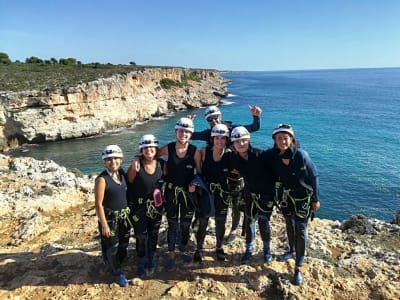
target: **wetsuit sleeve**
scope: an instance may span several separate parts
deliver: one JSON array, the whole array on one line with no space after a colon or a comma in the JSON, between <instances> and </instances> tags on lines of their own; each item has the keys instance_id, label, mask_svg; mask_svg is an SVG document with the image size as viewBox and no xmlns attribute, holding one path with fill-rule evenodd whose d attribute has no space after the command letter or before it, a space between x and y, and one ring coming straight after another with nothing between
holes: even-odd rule
<instances>
[{"instance_id":1,"label":"wetsuit sleeve","mask_svg":"<svg viewBox=\"0 0 400 300\"><path fill-rule=\"evenodd\" d=\"M304 163L307 170L308 177L307 180L313 189L312 201L314 202L318 202L319 200L319 185L318 172L316 167L309 156L307 152L304 151L303 154Z\"/></svg>"},{"instance_id":2,"label":"wetsuit sleeve","mask_svg":"<svg viewBox=\"0 0 400 300\"><path fill-rule=\"evenodd\" d=\"M261 125L260 117L258 116L253 116L253 123L248 125L233 124L232 127L232 128L236 127L241 126L245 127L249 132L254 132L259 130Z\"/></svg>"},{"instance_id":3,"label":"wetsuit sleeve","mask_svg":"<svg viewBox=\"0 0 400 300\"><path fill-rule=\"evenodd\" d=\"M211 130L209 129L208 129L201 131L197 132L193 132L191 139L192 140L196 140L207 141L209 140L211 135Z\"/></svg>"}]
</instances>

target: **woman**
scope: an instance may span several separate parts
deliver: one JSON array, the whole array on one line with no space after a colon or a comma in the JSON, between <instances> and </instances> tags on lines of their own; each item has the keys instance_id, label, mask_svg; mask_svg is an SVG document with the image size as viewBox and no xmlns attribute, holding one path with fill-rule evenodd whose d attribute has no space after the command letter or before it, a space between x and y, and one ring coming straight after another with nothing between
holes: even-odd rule
<instances>
[{"instance_id":1,"label":"woman","mask_svg":"<svg viewBox=\"0 0 400 300\"><path fill-rule=\"evenodd\" d=\"M227 126L223 124L216 124L211 131L211 144L200 150L201 158L201 166L202 174L214 197L215 215L216 245L216 255L218 260L224 261L226 257L222 246L225 233L225 225L228 211L227 190L227 177L229 173L229 160L231 151L226 148L229 137L229 130ZM202 250L209 218L198 213L198 230L196 234L197 246L194 256L194 261L201 262L202 260L201 250Z\"/></svg>"},{"instance_id":2,"label":"woman","mask_svg":"<svg viewBox=\"0 0 400 300\"><path fill-rule=\"evenodd\" d=\"M161 224L163 206L162 201L161 192L159 188L162 181L164 160L156 158L159 143L155 136L151 134L146 134L140 138L139 149L142 154L134 159L127 172L127 178L129 183L128 190L128 201L133 213L132 218L134 221L134 229L136 241L136 250L138 259L137 264L137 276L142 279L146 274L146 266L149 273L153 273L156 268L154 258L157 246L159 229Z\"/></svg>"},{"instance_id":3,"label":"woman","mask_svg":"<svg viewBox=\"0 0 400 300\"><path fill-rule=\"evenodd\" d=\"M250 143L250 133L243 127L237 127L232 130L231 139L236 154L233 158L233 166L240 174L244 179L245 215L246 249L245 253L241 259L241 264L247 264L252 256L253 249L256 230L255 221L258 220L259 229L263 244L263 257L265 262L269 262L273 259L270 250L271 230L269 221L273 208L273 180L270 176L271 169L266 169L261 162L263 151L252 147Z\"/></svg>"},{"instance_id":4,"label":"woman","mask_svg":"<svg viewBox=\"0 0 400 300\"><path fill-rule=\"evenodd\" d=\"M278 179L276 186L276 191L277 203L285 218L287 233L289 244L289 252L283 254L278 257L278 261L285 261L291 258L295 258L296 264L293 282L296 285L301 285L304 281L301 269L304 261L307 237L307 224L312 212L318 210L320 206L318 195L318 176L316 168L305 150L300 149L295 137L293 128L287 124L280 124L273 130L272 135L274 142L274 166Z\"/></svg>"},{"instance_id":5,"label":"woman","mask_svg":"<svg viewBox=\"0 0 400 300\"><path fill-rule=\"evenodd\" d=\"M102 152L102 157L106 169L95 179L95 202L96 214L98 218L103 259L108 269L115 278L115 281L122 287L128 286L128 282L121 269L121 263L127 254L127 248L129 240L130 221L129 220L129 210L126 195L127 187L125 179L125 173L121 168L123 153L119 146L115 145L107 145Z\"/></svg>"},{"instance_id":6,"label":"woman","mask_svg":"<svg viewBox=\"0 0 400 300\"><path fill-rule=\"evenodd\" d=\"M192 257L185 253L189 239L190 231L190 227L194 213L194 208L188 197L188 188L196 173L200 171L200 166L196 162L200 161L200 154L195 146L190 144L190 139L194 130L193 121L187 118L180 118L175 126L176 141L168 144L159 149L158 156L167 156L168 159L166 164L165 177L166 186L164 194L165 196L165 207L167 215L168 225L167 235L168 243L168 255L166 268L169 272L175 268L175 246L177 239L178 222L179 223L181 235L179 249L185 262L190 262Z\"/></svg>"}]
</instances>

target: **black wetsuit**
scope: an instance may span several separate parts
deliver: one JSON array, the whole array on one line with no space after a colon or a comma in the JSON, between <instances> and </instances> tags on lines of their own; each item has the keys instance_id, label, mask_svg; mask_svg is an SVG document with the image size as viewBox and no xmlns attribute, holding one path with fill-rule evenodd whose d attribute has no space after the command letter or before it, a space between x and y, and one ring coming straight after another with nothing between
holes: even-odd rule
<instances>
[{"instance_id":1,"label":"black wetsuit","mask_svg":"<svg viewBox=\"0 0 400 300\"><path fill-rule=\"evenodd\" d=\"M136 241L136 250L139 258L146 256L149 260L152 260L157 247L158 235L162 217L162 207L155 207L153 199L153 191L158 188L163 175L162 166L165 162L163 160L159 159L156 164L156 168L153 174L148 174L140 161L140 170L137 172L133 183L128 186L128 199L131 210Z\"/></svg>"},{"instance_id":2,"label":"black wetsuit","mask_svg":"<svg viewBox=\"0 0 400 300\"><path fill-rule=\"evenodd\" d=\"M216 237L216 248L221 248L225 232L225 225L228 211L227 192L227 177L229 173L231 151L225 152L220 161L214 161L213 156L212 147L208 145L205 149L205 158L202 164L202 175L207 183L210 187L210 189L214 196ZM202 250L209 218L198 214L199 220L199 226L196 235L197 245L197 249Z\"/></svg>"},{"instance_id":3,"label":"black wetsuit","mask_svg":"<svg viewBox=\"0 0 400 300\"><path fill-rule=\"evenodd\" d=\"M289 252L296 252L296 266L302 266L304 259L307 240L307 224L311 214L311 202L315 202L319 201L318 196L318 175L317 170L310 158L307 152L294 146L281 155L278 149L271 149L273 157L273 164L274 170L278 176L278 180L281 184L281 191L277 197L277 201L282 212L285 218L287 233L289 244ZM289 165L284 164L282 159L289 159Z\"/></svg>"},{"instance_id":4,"label":"black wetsuit","mask_svg":"<svg viewBox=\"0 0 400 300\"><path fill-rule=\"evenodd\" d=\"M195 175L195 165L194 156L197 148L193 145L189 144L186 154L183 158L179 158L176 153L175 146L176 141L168 144L168 150L167 173L165 177L166 186L165 193L165 208L167 213L168 227L168 251L174 251L177 238L178 221L180 224L180 228L181 236L179 248L181 251L185 251L189 238L189 231L194 213L194 208L188 197L188 187Z\"/></svg>"},{"instance_id":5,"label":"black wetsuit","mask_svg":"<svg viewBox=\"0 0 400 300\"><path fill-rule=\"evenodd\" d=\"M251 253L253 249L255 236L256 232L255 221L258 220L260 234L263 241L264 252L268 254L270 250L271 230L269 222L271 214L273 210L273 191L274 181L269 175L272 168L266 169L262 162L262 158L264 154L262 150L249 146L248 152L248 160L244 159L237 154L234 158L234 166L244 178L245 182L244 195L245 193L245 212L246 220L245 224L246 234L246 251Z\"/></svg>"},{"instance_id":6,"label":"black wetsuit","mask_svg":"<svg viewBox=\"0 0 400 300\"><path fill-rule=\"evenodd\" d=\"M120 169L119 173L121 181L120 183L115 182L106 170L105 170L98 176L104 178L106 185L103 202L104 210L107 222L112 233L112 235L108 238L102 235L100 221L99 224L99 228L101 239L101 244L103 260L109 267L114 275L118 275L121 271L121 261L127 256L127 248L129 240L129 234L130 227L127 218L130 216L127 214L122 216L121 213L128 208L127 197L127 187L124 170Z\"/></svg>"}]
</instances>

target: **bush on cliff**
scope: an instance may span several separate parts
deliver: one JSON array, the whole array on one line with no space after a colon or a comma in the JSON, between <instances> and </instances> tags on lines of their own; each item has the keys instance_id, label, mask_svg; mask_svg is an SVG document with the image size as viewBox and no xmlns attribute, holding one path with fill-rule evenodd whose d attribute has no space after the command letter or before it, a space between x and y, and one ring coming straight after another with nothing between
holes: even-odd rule
<instances>
[{"instance_id":1,"label":"bush on cliff","mask_svg":"<svg viewBox=\"0 0 400 300\"><path fill-rule=\"evenodd\" d=\"M163 89L169 89L173 87L181 87L184 85L181 82L167 78L164 78L160 80L160 84Z\"/></svg>"},{"instance_id":2,"label":"bush on cliff","mask_svg":"<svg viewBox=\"0 0 400 300\"><path fill-rule=\"evenodd\" d=\"M107 78L117 74L126 74L132 71L139 71L145 68L141 66L131 65L116 65L95 63L87 64L72 63L72 60L66 60L67 64L53 64L50 59L48 63L18 63L4 64L0 63L0 91L10 91L17 92L29 90L37 90L42 91L47 90L52 91L58 89L96 80L100 78Z\"/></svg>"}]
</instances>

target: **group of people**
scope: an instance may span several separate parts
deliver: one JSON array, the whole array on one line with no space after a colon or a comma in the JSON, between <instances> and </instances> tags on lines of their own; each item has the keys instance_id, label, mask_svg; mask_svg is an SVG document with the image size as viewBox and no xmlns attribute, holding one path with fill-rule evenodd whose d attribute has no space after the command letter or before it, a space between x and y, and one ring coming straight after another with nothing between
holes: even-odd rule
<instances>
[{"instance_id":1,"label":"group of people","mask_svg":"<svg viewBox=\"0 0 400 300\"><path fill-rule=\"evenodd\" d=\"M214 217L216 242L215 253L217 260L226 261L226 255L223 249L227 216L230 207L232 214L231 235L237 232L242 212L244 216L245 250L240 262L245 265L252 259L257 223L263 244L263 259L267 263L273 260L270 248L271 234L270 218L275 206L282 211L286 224L289 251L277 257L280 262L295 258L294 285L301 285L304 279L301 270L304 261L307 237L307 224L313 212L319 209L317 170L307 153L301 148L296 140L293 128L287 124L280 124L272 131L273 147L264 151L252 146L250 133L260 129L261 108L248 106L254 120L250 125L242 126L223 121L221 111L215 105L206 108L204 117L211 128L195 133L193 124L194 114L181 118L175 124L175 140L161 147L156 137L150 133L142 136L139 143L140 155L134 158L126 173L121 168L123 153L118 145L105 146L102 155L106 169L95 179L95 201L101 239L102 259L120 287L128 286L128 282L121 269L121 263L126 258L131 226L133 228L136 241L137 265L137 276L141 278L156 270L155 255L161 222L164 214L168 223L167 234L168 250L165 267L169 271L174 270L177 254L185 262L202 262L202 251L210 216ZM187 249L192 222L196 223L196 250L192 256ZM205 148L197 149L189 140L204 140L206 144ZM210 202L207 210L201 208L199 201Z\"/></svg>"}]
</instances>

